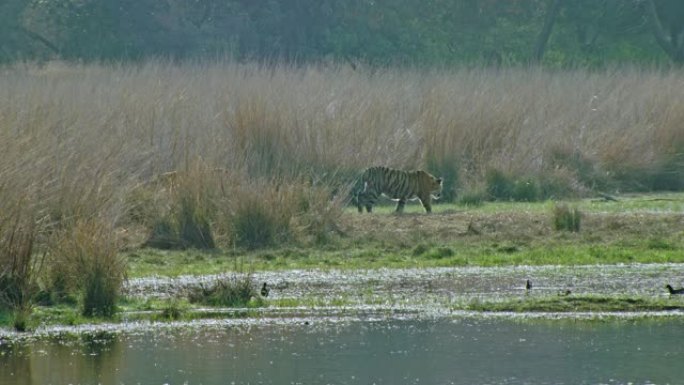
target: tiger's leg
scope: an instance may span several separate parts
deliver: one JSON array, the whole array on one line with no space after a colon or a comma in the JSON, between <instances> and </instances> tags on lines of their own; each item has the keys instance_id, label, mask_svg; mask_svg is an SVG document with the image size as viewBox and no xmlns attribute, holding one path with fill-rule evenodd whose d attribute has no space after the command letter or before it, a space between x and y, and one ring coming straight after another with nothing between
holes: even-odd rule
<instances>
[{"instance_id":1,"label":"tiger's leg","mask_svg":"<svg viewBox=\"0 0 684 385\"><path fill-rule=\"evenodd\" d=\"M367 192L368 186L367 182L363 181L363 186L356 191L356 202L355 202L359 213L363 213L363 208L365 204L367 201Z\"/></svg>"},{"instance_id":2,"label":"tiger's leg","mask_svg":"<svg viewBox=\"0 0 684 385\"><path fill-rule=\"evenodd\" d=\"M372 212L372 208L376 201L377 197L375 194L368 194L370 195L368 200L366 202L365 206L368 213L370 213Z\"/></svg>"},{"instance_id":3,"label":"tiger's leg","mask_svg":"<svg viewBox=\"0 0 684 385\"><path fill-rule=\"evenodd\" d=\"M374 192L370 191L363 193L363 204L365 207L367 212L370 213L372 212L372 208L376 201L378 197ZM362 210L360 207L360 212L362 212Z\"/></svg>"},{"instance_id":4,"label":"tiger's leg","mask_svg":"<svg viewBox=\"0 0 684 385\"><path fill-rule=\"evenodd\" d=\"M431 213L431 197L428 196L426 199L419 198L421 202L427 213Z\"/></svg>"},{"instance_id":5,"label":"tiger's leg","mask_svg":"<svg viewBox=\"0 0 684 385\"><path fill-rule=\"evenodd\" d=\"M406 199L402 199L404 198L400 199L399 198L398 203L396 209L396 213L402 213L404 209L406 201Z\"/></svg>"}]
</instances>

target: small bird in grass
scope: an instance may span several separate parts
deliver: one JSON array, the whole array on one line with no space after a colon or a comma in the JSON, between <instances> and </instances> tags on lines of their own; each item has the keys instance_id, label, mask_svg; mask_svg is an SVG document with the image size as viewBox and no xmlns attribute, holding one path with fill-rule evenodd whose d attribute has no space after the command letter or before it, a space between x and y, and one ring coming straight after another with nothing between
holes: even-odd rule
<instances>
[{"instance_id":1,"label":"small bird in grass","mask_svg":"<svg viewBox=\"0 0 684 385\"><path fill-rule=\"evenodd\" d=\"M671 285L667 284L666 287L671 295L680 295L684 294L684 288L674 289Z\"/></svg>"},{"instance_id":2,"label":"small bird in grass","mask_svg":"<svg viewBox=\"0 0 684 385\"><path fill-rule=\"evenodd\" d=\"M268 297L270 290L270 288L268 287L266 282L264 282L260 292L263 297Z\"/></svg>"},{"instance_id":3,"label":"small bird in grass","mask_svg":"<svg viewBox=\"0 0 684 385\"><path fill-rule=\"evenodd\" d=\"M531 281L528 279L526 282L526 290L529 291L532 287Z\"/></svg>"}]
</instances>

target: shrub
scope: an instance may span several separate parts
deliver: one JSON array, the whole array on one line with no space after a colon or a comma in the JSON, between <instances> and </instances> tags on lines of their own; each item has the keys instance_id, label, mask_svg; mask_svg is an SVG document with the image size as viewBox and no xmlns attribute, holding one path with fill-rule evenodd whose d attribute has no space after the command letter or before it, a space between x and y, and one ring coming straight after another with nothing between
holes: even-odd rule
<instances>
[{"instance_id":1,"label":"shrub","mask_svg":"<svg viewBox=\"0 0 684 385\"><path fill-rule=\"evenodd\" d=\"M111 316L115 313L117 300L125 277L126 265L125 259L119 256L114 233L112 227L96 220L78 220L73 225L61 232L55 241L50 262L56 265L62 265L62 271L60 279L63 279L66 290L76 290L82 295L82 315L87 316Z\"/></svg>"},{"instance_id":2,"label":"shrub","mask_svg":"<svg viewBox=\"0 0 684 385\"><path fill-rule=\"evenodd\" d=\"M201 209L200 205L190 197L184 196L180 201L179 210L177 218L179 228L178 233L180 240L184 248L211 249L215 248L215 243L209 222L208 216L205 211Z\"/></svg>"},{"instance_id":3,"label":"shrub","mask_svg":"<svg viewBox=\"0 0 684 385\"><path fill-rule=\"evenodd\" d=\"M456 197L456 191L459 180L459 169L460 165L455 156L451 155L439 159L434 155L427 158L427 170L437 177L441 177L443 181L442 190L440 201L447 203L453 202Z\"/></svg>"},{"instance_id":4,"label":"shrub","mask_svg":"<svg viewBox=\"0 0 684 385\"><path fill-rule=\"evenodd\" d=\"M145 225L157 220L161 215L162 208L161 205L161 194L159 194L158 188L163 186L159 183L152 183L149 185L142 185L136 186L125 193L125 202L127 219L133 223L137 223Z\"/></svg>"},{"instance_id":5,"label":"shrub","mask_svg":"<svg viewBox=\"0 0 684 385\"><path fill-rule=\"evenodd\" d=\"M32 294L35 290L35 278L33 272L32 253L34 236L32 231L18 226L13 226L0 240L0 307L8 309L22 309L30 305Z\"/></svg>"},{"instance_id":6,"label":"shrub","mask_svg":"<svg viewBox=\"0 0 684 385\"><path fill-rule=\"evenodd\" d=\"M36 257L32 254L37 231L32 216L25 217L21 207L7 213L7 217L1 218L0 227L0 310L7 310L13 314L13 324L16 330L23 332L26 328L26 322L32 309L33 298L38 291L37 279L45 256Z\"/></svg>"},{"instance_id":7,"label":"shrub","mask_svg":"<svg viewBox=\"0 0 684 385\"><path fill-rule=\"evenodd\" d=\"M451 257L455 255L455 253L453 249L449 247L439 247L433 249L426 254L426 257L432 259L441 259Z\"/></svg>"},{"instance_id":8,"label":"shrub","mask_svg":"<svg viewBox=\"0 0 684 385\"><path fill-rule=\"evenodd\" d=\"M189 171L165 173L158 177L155 184L159 187L159 192L166 192L170 207L167 213L162 215L155 221L145 246L163 249L184 249L188 248L207 249L215 249L215 242L210 223L210 215L213 211L211 187L213 172L199 159L193 165Z\"/></svg>"},{"instance_id":9,"label":"shrub","mask_svg":"<svg viewBox=\"0 0 684 385\"><path fill-rule=\"evenodd\" d=\"M417 257L421 256L430 250L429 246L423 243L418 243L412 250L412 255Z\"/></svg>"},{"instance_id":10,"label":"shrub","mask_svg":"<svg viewBox=\"0 0 684 385\"><path fill-rule=\"evenodd\" d=\"M250 249L260 248L270 246L279 241L285 240L289 235L289 221L285 221L277 212L277 208L270 208L256 197L246 197L243 201L238 203L231 220L233 241L236 245Z\"/></svg>"},{"instance_id":11,"label":"shrub","mask_svg":"<svg viewBox=\"0 0 684 385\"><path fill-rule=\"evenodd\" d=\"M300 202L295 207L291 223L293 235L301 241L308 242L312 241L317 244L324 244L330 241L332 235L342 233L338 227L338 223L343 211L342 210L346 194L340 194L333 196L330 188L322 186L312 186L307 183L297 183L290 187L290 200L295 200Z\"/></svg>"},{"instance_id":12,"label":"shrub","mask_svg":"<svg viewBox=\"0 0 684 385\"><path fill-rule=\"evenodd\" d=\"M172 300L164 307L159 315L159 318L167 320L179 320L187 311L187 307L175 300Z\"/></svg>"},{"instance_id":13,"label":"shrub","mask_svg":"<svg viewBox=\"0 0 684 385\"><path fill-rule=\"evenodd\" d=\"M554 228L558 231L564 231L579 232L580 228L581 217L581 213L578 208L571 208L566 205L562 204L558 204L554 206L553 212L554 224Z\"/></svg>"},{"instance_id":14,"label":"shrub","mask_svg":"<svg viewBox=\"0 0 684 385\"><path fill-rule=\"evenodd\" d=\"M515 184L513 179L501 171L494 169L490 169L485 175L486 189L487 193L492 200L512 200Z\"/></svg>"},{"instance_id":15,"label":"shrub","mask_svg":"<svg viewBox=\"0 0 684 385\"><path fill-rule=\"evenodd\" d=\"M487 193L484 189L480 188L471 188L462 192L459 197L458 202L460 205L467 206L475 206L475 207L483 205L483 204L487 197Z\"/></svg>"},{"instance_id":16,"label":"shrub","mask_svg":"<svg viewBox=\"0 0 684 385\"><path fill-rule=\"evenodd\" d=\"M198 287L190 291L188 298L191 303L199 303L211 306L244 307L248 305L252 299L260 300L251 276L247 274L235 274L230 277L215 280L214 284L206 285L202 284Z\"/></svg>"},{"instance_id":17,"label":"shrub","mask_svg":"<svg viewBox=\"0 0 684 385\"><path fill-rule=\"evenodd\" d=\"M679 152L671 155L658 165L652 176L651 188L655 190L662 190L679 191L684 189L684 149L683 152Z\"/></svg>"},{"instance_id":18,"label":"shrub","mask_svg":"<svg viewBox=\"0 0 684 385\"><path fill-rule=\"evenodd\" d=\"M219 211L219 222L234 245L250 249L256 249L294 241L324 243L329 240L331 234L339 232L337 222L342 213L342 208L346 195L341 193L331 198L331 190L324 186L313 186L307 181L278 182L277 180L260 180L249 182L241 179L230 185L230 189L224 193L218 205Z\"/></svg>"},{"instance_id":19,"label":"shrub","mask_svg":"<svg viewBox=\"0 0 684 385\"><path fill-rule=\"evenodd\" d=\"M544 199L557 199L574 197L578 197L585 194L589 191L577 182L574 172L563 168L558 168L560 169L548 170L542 173L539 177L539 184L540 196Z\"/></svg>"},{"instance_id":20,"label":"shrub","mask_svg":"<svg viewBox=\"0 0 684 385\"><path fill-rule=\"evenodd\" d=\"M165 217L157 220L154 224L148 238L143 245L145 247L149 247L168 250L183 249L184 245L175 226L170 219Z\"/></svg>"},{"instance_id":21,"label":"shrub","mask_svg":"<svg viewBox=\"0 0 684 385\"><path fill-rule=\"evenodd\" d=\"M574 150L564 146L557 145L552 147L547 151L546 162L545 162L547 170L557 170L564 169L571 173L576 183L582 184L586 188L603 190L607 188L607 182L606 174L600 172L596 161L589 158L576 149Z\"/></svg>"},{"instance_id":22,"label":"shrub","mask_svg":"<svg viewBox=\"0 0 684 385\"><path fill-rule=\"evenodd\" d=\"M120 289L120 285L112 281L110 276L108 276L108 269L101 264L95 264L90 270L87 276L84 280L83 297L83 307L82 314L89 317L96 316L110 317L115 313L116 307L116 302Z\"/></svg>"},{"instance_id":23,"label":"shrub","mask_svg":"<svg viewBox=\"0 0 684 385\"><path fill-rule=\"evenodd\" d=\"M512 195L512 199L516 201L529 202L538 201L541 197L541 192L538 184L535 179L530 178L526 178L515 181L513 188Z\"/></svg>"}]
</instances>

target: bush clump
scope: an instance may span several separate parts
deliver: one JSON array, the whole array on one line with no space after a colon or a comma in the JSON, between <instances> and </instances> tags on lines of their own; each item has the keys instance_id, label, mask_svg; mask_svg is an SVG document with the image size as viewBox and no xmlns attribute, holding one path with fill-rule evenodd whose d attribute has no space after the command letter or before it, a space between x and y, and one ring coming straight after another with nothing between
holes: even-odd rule
<instances>
[{"instance_id":1,"label":"bush clump","mask_svg":"<svg viewBox=\"0 0 684 385\"><path fill-rule=\"evenodd\" d=\"M126 260L119 255L117 244L112 227L97 220L79 220L71 226L62 231L56 239L50 258L52 266L60 266L52 276L52 283L59 282L60 290L69 291L77 291L82 299L82 315L87 316L95 316L110 317L116 312L116 305L126 273Z\"/></svg>"},{"instance_id":2,"label":"bush clump","mask_svg":"<svg viewBox=\"0 0 684 385\"><path fill-rule=\"evenodd\" d=\"M230 219L232 230L233 241L236 245L250 249L262 248L270 246L278 242L285 242L290 236L289 219L284 217L278 212L278 208L269 208L265 202L259 200L258 197L249 197L245 196L243 201L238 204Z\"/></svg>"},{"instance_id":3,"label":"bush clump","mask_svg":"<svg viewBox=\"0 0 684 385\"><path fill-rule=\"evenodd\" d=\"M22 210L10 211L6 217L0 218L0 311L5 310L12 314L15 330L22 331L26 330L26 323L33 306L33 299L38 290L37 279L41 269L44 255L39 257L33 255L34 245L37 230L33 218L24 216Z\"/></svg>"},{"instance_id":4,"label":"bush clump","mask_svg":"<svg viewBox=\"0 0 684 385\"><path fill-rule=\"evenodd\" d=\"M427 257L431 259L441 259L451 257L455 255L455 253L453 249L449 247L438 247L433 249L426 254Z\"/></svg>"},{"instance_id":5,"label":"bush clump","mask_svg":"<svg viewBox=\"0 0 684 385\"><path fill-rule=\"evenodd\" d=\"M442 202L447 203L454 202L456 198L456 192L459 180L459 173L460 163L456 157L452 155L447 155L439 157L432 155L434 156L428 156L427 163L427 169L437 177L441 177L443 181L442 192L440 198Z\"/></svg>"},{"instance_id":6,"label":"bush clump","mask_svg":"<svg viewBox=\"0 0 684 385\"><path fill-rule=\"evenodd\" d=\"M563 231L580 232L580 227L581 219L582 215L579 209L575 207L571 208L564 204L554 205L553 213L554 227L557 231Z\"/></svg>"},{"instance_id":7,"label":"bush clump","mask_svg":"<svg viewBox=\"0 0 684 385\"><path fill-rule=\"evenodd\" d=\"M178 224L178 233L180 240L185 248L210 249L215 248L215 241L211 229L208 215L197 202L185 196L180 203L179 212L177 216Z\"/></svg>"},{"instance_id":8,"label":"bush clump","mask_svg":"<svg viewBox=\"0 0 684 385\"><path fill-rule=\"evenodd\" d=\"M458 200L458 204L463 206L467 206L478 207L483 205L487 198L487 192L482 188L475 187L471 187L460 193Z\"/></svg>"},{"instance_id":9,"label":"bush clump","mask_svg":"<svg viewBox=\"0 0 684 385\"><path fill-rule=\"evenodd\" d=\"M512 199L514 191L515 185L513 178L512 178L501 171L496 169L491 169L485 174L486 191L491 200L502 200L507 201Z\"/></svg>"},{"instance_id":10,"label":"bush clump","mask_svg":"<svg viewBox=\"0 0 684 385\"><path fill-rule=\"evenodd\" d=\"M294 241L306 243L314 242L319 244L327 242L332 234L339 232L337 222L342 213L342 194L331 199L330 190L323 186L314 186L305 181L283 182L262 180L234 186L223 198L223 204L219 205L225 230L234 245L250 249L262 248Z\"/></svg>"},{"instance_id":11,"label":"bush clump","mask_svg":"<svg viewBox=\"0 0 684 385\"><path fill-rule=\"evenodd\" d=\"M429 246L423 243L418 243L412 250L412 255L417 257L421 256L430 250Z\"/></svg>"},{"instance_id":12,"label":"bush clump","mask_svg":"<svg viewBox=\"0 0 684 385\"><path fill-rule=\"evenodd\" d=\"M491 169L485 174L486 186L486 192L490 199L494 200L532 202L542 199L542 190L536 179L532 178L523 178L517 179L501 171L495 169Z\"/></svg>"},{"instance_id":13,"label":"bush clump","mask_svg":"<svg viewBox=\"0 0 684 385\"><path fill-rule=\"evenodd\" d=\"M155 220L145 246L162 249L185 249L189 248L204 249L212 249L216 247L211 225L211 214L214 210L212 205L213 199L211 185L212 172L201 161L197 161L189 171L180 173L176 172L166 173L159 177L156 184L160 193L165 193L170 204L166 214L162 214L159 218Z\"/></svg>"},{"instance_id":14,"label":"bush clump","mask_svg":"<svg viewBox=\"0 0 684 385\"><path fill-rule=\"evenodd\" d=\"M184 248L184 244L180 238L179 233L176 227L169 218L161 218L155 222L148 238L143 245L144 247L148 247L166 250L176 250Z\"/></svg>"},{"instance_id":15,"label":"bush clump","mask_svg":"<svg viewBox=\"0 0 684 385\"><path fill-rule=\"evenodd\" d=\"M512 198L514 201L525 202L531 202L538 201L541 197L541 192L538 184L535 179L530 178L526 178L515 181L513 188L512 194Z\"/></svg>"},{"instance_id":16,"label":"bush clump","mask_svg":"<svg viewBox=\"0 0 684 385\"><path fill-rule=\"evenodd\" d=\"M190 291L188 298L191 303L199 303L211 306L240 307L244 307L249 305L253 299L260 301L252 277L247 274L235 274L230 277L221 278L217 279L211 284L206 285L202 284L198 287Z\"/></svg>"}]
</instances>

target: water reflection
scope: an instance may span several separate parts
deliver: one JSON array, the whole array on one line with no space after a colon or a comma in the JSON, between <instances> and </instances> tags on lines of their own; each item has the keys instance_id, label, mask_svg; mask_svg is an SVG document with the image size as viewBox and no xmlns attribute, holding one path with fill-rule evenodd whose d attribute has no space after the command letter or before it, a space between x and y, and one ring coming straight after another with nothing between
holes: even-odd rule
<instances>
[{"instance_id":1,"label":"water reflection","mask_svg":"<svg viewBox=\"0 0 684 385\"><path fill-rule=\"evenodd\" d=\"M116 335L103 334L0 346L0 384L124 383L283 384L309 383L352 384L564 384L679 383L684 377L684 369L680 364L684 356L684 347L680 342L684 323L681 319L622 321L542 321L526 322L503 320L460 319L333 323L281 325L222 326Z\"/></svg>"},{"instance_id":2,"label":"water reflection","mask_svg":"<svg viewBox=\"0 0 684 385\"><path fill-rule=\"evenodd\" d=\"M52 338L48 341L29 343L9 343L0 349L0 384L35 384L100 383L105 384L116 383L121 366L121 360L123 353L119 339L115 334L104 332L86 333L77 338L73 336L60 336Z\"/></svg>"},{"instance_id":3,"label":"water reflection","mask_svg":"<svg viewBox=\"0 0 684 385\"><path fill-rule=\"evenodd\" d=\"M0 340L0 383L8 383L20 385L28 385L33 384L31 362L30 357L31 347L26 345L13 343Z\"/></svg>"}]
</instances>

